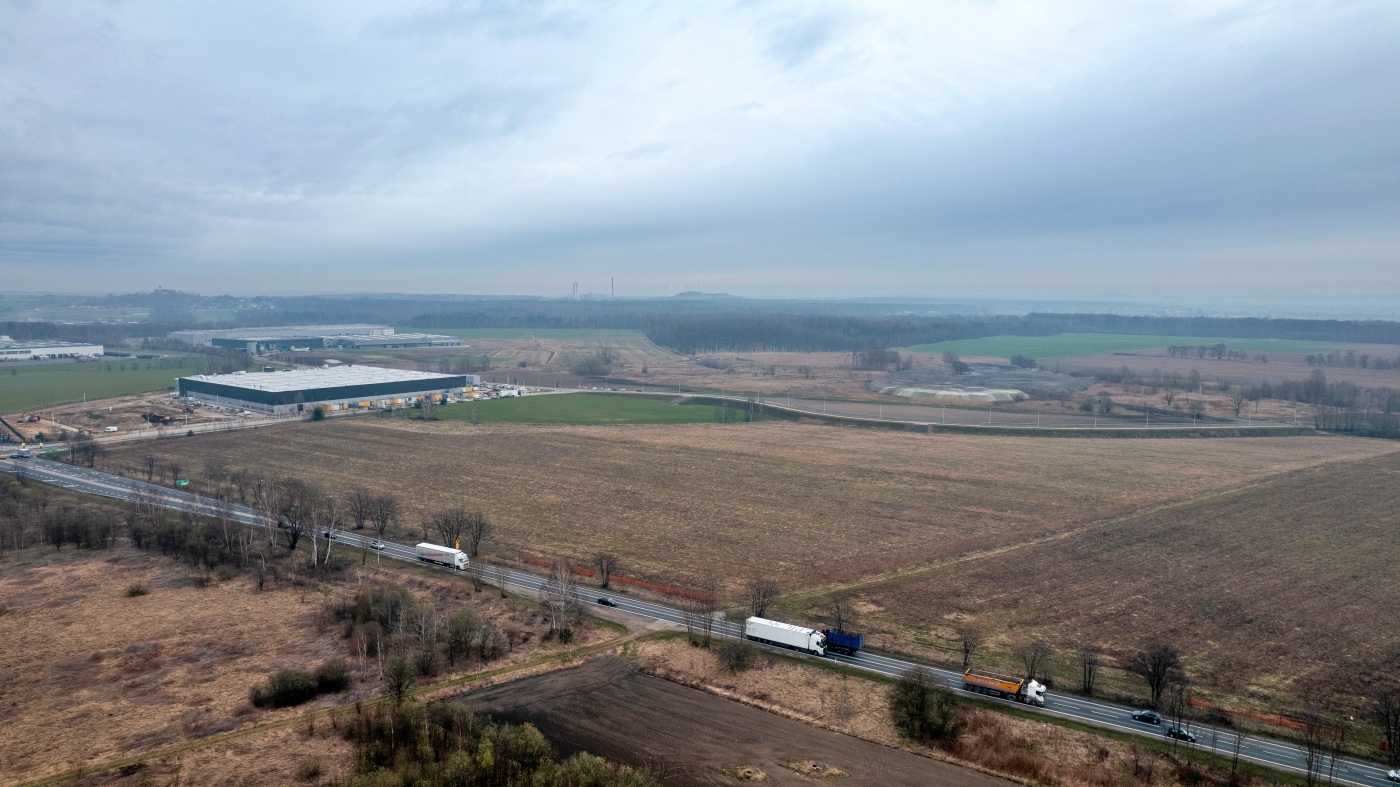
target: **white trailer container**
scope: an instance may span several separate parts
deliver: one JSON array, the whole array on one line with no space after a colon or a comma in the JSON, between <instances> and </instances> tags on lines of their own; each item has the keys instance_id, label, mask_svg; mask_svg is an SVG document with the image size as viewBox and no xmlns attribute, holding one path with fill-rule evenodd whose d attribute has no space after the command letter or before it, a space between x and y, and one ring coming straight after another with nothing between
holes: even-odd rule
<instances>
[{"instance_id":1,"label":"white trailer container","mask_svg":"<svg viewBox=\"0 0 1400 787\"><path fill-rule=\"evenodd\" d=\"M746 621L745 635L751 640L819 655L826 655L826 638L824 633L816 630L756 617L749 617Z\"/></svg>"},{"instance_id":2,"label":"white trailer container","mask_svg":"<svg viewBox=\"0 0 1400 787\"><path fill-rule=\"evenodd\" d=\"M416 545L416 552L418 560L447 566L459 570L464 570L468 564L468 557L466 553L460 550L424 542Z\"/></svg>"}]
</instances>

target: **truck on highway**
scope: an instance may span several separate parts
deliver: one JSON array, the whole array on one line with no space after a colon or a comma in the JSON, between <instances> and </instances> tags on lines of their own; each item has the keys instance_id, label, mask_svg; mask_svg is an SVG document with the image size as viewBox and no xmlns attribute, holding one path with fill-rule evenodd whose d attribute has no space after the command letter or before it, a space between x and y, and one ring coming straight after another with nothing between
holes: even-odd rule
<instances>
[{"instance_id":1,"label":"truck on highway","mask_svg":"<svg viewBox=\"0 0 1400 787\"><path fill-rule=\"evenodd\" d=\"M757 617L750 617L746 620L745 635L747 639L763 643L801 651L821 656L825 655L827 642L826 635L821 631Z\"/></svg>"},{"instance_id":2,"label":"truck on highway","mask_svg":"<svg viewBox=\"0 0 1400 787\"><path fill-rule=\"evenodd\" d=\"M447 566L459 570L464 570L468 564L468 557L466 553L460 550L424 542L416 545L416 552L418 560Z\"/></svg>"},{"instance_id":3,"label":"truck on highway","mask_svg":"<svg viewBox=\"0 0 1400 787\"><path fill-rule=\"evenodd\" d=\"M1045 686L1032 679L1014 678L983 671L968 669L964 675L963 686L964 690L1003 698L1040 707L1045 705Z\"/></svg>"},{"instance_id":4,"label":"truck on highway","mask_svg":"<svg viewBox=\"0 0 1400 787\"><path fill-rule=\"evenodd\" d=\"M833 652L853 656L863 647L863 634L846 632L839 629L826 629L825 633L827 642L827 650Z\"/></svg>"}]
</instances>

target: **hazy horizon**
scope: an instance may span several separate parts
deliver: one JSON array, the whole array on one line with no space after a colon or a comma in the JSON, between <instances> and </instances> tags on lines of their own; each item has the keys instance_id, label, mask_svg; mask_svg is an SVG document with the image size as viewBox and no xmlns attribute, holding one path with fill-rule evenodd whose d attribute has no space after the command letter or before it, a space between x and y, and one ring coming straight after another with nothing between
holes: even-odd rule
<instances>
[{"instance_id":1,"label":"hazy horizon","mask_svg":"<svg viewBox=\"0 0 1400 787\"><path fill-rule=\"evenodd\" d=\"M1092 4L1088 2L740 3L715 7L539 2L428 3L409 11L358 3L244 4L213 9L154 3L11 5L0 16L0 286L10 290L129 292L161 286L210 294L369 292L567 295L576 281L584 292L656 297L692 290L759 298L878 298L1348 303L1400 294L1400 70L1400 5L1375 1Z\"/></svg>"}]
</instances>

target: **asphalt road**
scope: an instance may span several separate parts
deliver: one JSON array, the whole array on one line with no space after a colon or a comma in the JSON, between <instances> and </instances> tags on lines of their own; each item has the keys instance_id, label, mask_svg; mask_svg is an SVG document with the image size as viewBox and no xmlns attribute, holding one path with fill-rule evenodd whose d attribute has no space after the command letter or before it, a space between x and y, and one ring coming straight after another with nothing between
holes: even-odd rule
<instances>
[{"instance_id":1,"label":"asphalt road","mask_svg":"<svg viewBox=\"0 0 1400 787\"><path fill-rule=\"evenodd\" d=\"M0 459L0 470L78 492L128 501L141 488L150 491L166 508L214 514L218 507L211 499L81 467L37 459L16 460ZM1149 737L1164 737L1164 727L1136 722L1131 717L1131 708L1069 695L1047 694L1044 709L1021 705L1028 710ZM1305 753L1296 745L1276 740L1246 736L1240 747L1241 757L1267 766L1301 773L1305 771ZM669 605L604 592L592 587L579 587L576 593L582 601L594 605L606 594L622 612L684 625L685 612ZM1374 787L1390 784L1383 766L1340 757L1331 772L1333 782ZM853 656L830 654L827 658L859 669L894 677L920 664L865 651ZM1195 746L1230 757L1235 743L1235 732L1203 725L1188 726L1197 737ZM506 571L505 582L510 586L536 592L542 591L548 579L530 572ZM238 521L261 527L271 526L269 519L250 507L232 505L229 514ZM385 542L379 554L386 558L418 562L414 546ZM332 531L335 543L368 549L373 537L349 531ZM713 631L717 635L736 638L742 635L741 624L716 620ZM950 670L930 668L954 690L962 693L962 674ZM1330 761L1324 757L1320 770L1323 780L1328 776Z\"/></svg>"}]
</instances>

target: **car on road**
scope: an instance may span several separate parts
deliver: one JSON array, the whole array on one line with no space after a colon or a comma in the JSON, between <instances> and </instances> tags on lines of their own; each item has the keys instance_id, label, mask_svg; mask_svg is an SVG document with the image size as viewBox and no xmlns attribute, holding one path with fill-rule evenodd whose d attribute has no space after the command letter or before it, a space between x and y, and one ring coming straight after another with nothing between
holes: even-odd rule
<instances>
[{"instance_id":1,"label":"car on road","mask_svg":"<svg viewBox=\"0 0 1400 787\"><path fill-rule=\"evenodd\" d=\"M1187 730L1177 727L1171 727L1166 731L1166 735L1171 738L1191 743L1196 742L1196 736Z\"/></svg>"},{"instance_id":2,"label":"car on road","mask_svg":"<svg viewBox=\"0 0 1400 787\"><path fill-rule=\"evenodd\" d=\"M1395 782L1400 782L1400 769L1394 769L1387 772L1386 777L1389 780Z\"/></svg>"},{"instance_id":3,"label":"car on road","mask_svg":"<svg viewBox=\"0 0 1400 787\"><path fill-rule=\"evenodd\" d=\"M373 550L377 551L381 551L385 549L387 545L383 542L378 540L374 540L370 542L369 547Z\"/></svg>"},{"instance_id":4,"label":"car on road","mask_svg":"<svg viewBox=\"0 0 1400 787\"><path fill-rule=\"evenodd\" d=\"M611 598L607 597L601 597L596 600L599 605L616 608L617 604Z\"/></svg>"},{"instance_id":5,"label":"car on road","mask_svg":"<svg viewBox=\"0 0 1400 787\"><path fill-rule=\"evenodd\" d=\"M1146 709L1132 712L1132 718L1136 721L1152 724L1161 724L1161 716L1157 711Z\"/></svg>"}]
</instances>

